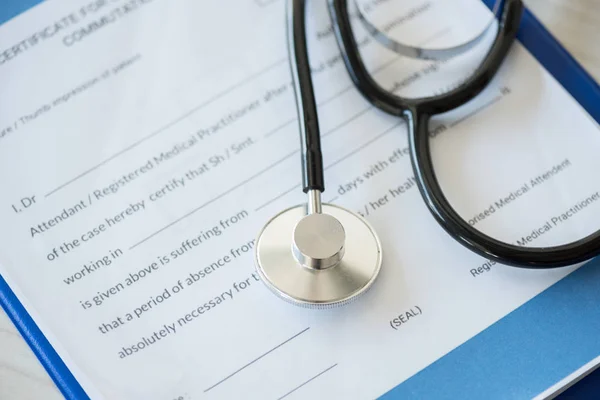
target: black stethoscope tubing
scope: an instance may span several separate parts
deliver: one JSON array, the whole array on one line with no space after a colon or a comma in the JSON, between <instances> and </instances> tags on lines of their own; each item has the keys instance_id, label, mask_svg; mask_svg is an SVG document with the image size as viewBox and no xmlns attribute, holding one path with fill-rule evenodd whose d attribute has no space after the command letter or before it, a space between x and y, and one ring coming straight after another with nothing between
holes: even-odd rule
<instances>
[{"instance_id":1,"label":"black stethoscope tubing","mask_svg":"<svg viewBox=\"0 0 600 400\"><path fill-rule=\"evenodd\" d=\"M600 230L582 239L561 246L532 248L522 247L499 241L471 227L454 209L445 196L434 171L429 140L429 121L433 116L458 108L474 98L484 90L496 74L516 38L524 8L522 0L504 0L496 37L487 55L471 78L452 91L441 95L418 99L405 99L387 91L375 82L363 63L351 25L347 0L328 0L330 13L336 39L349 75L359 92L373 105L386 113L403 118L408 125L408 139L412 166L420 193L435 219L451 237L476 254L502 264L525 268L542 269L562 267L586 261L600 254ZM315 102L306 41L305 14L305 0L292 0L293 19L288 39L293 50L292 71L300 84L296 91L299 115L303 118L302 146L303 176L303 188L305 192L312 190L324 191L323 167L317 111Z\"/></svg>"}]
</instances>

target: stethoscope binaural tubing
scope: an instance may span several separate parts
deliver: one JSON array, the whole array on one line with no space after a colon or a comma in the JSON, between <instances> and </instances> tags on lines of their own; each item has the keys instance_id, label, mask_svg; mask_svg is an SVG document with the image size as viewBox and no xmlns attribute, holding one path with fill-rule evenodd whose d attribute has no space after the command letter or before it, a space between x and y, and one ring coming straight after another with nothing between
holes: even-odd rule
<instances>
[{"instance_id":1,"label":"stethoscope binaural tubing","mask_svg":"<svg viewBox=\"0 0 600 400\"><path fill-rule=\"evenodd\" d=\"M517 267L539 269L563 267L586 261L600 254L600 230L581 239L567 244L551 247L526 248L506 243L493 238L473 228L455 211L443 193L435 173L432 160L429 139L429 122L432 116L454 109L473 99L485 88L495 75L509 51L518 31L524 8L522 0L505 0L502 9L497 36L486 57L472 77L456 89L442 95L419 99L404 99L385 90L378 85L367 71L361 57L351 26L346 0L329 0L329 6L336 39L350 77L362 95L376 107L389 114L402 117L408 125L409 145L412 166L419 190L428 208L436 220L451 237L470 250L482 256L500 263Z\"/></svg>"}]
</instances>

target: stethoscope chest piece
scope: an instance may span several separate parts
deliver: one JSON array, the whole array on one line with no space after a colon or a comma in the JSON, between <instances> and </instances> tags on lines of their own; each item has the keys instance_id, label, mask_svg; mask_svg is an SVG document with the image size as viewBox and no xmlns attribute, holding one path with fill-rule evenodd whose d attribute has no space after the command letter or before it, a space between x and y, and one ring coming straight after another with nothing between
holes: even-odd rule
<instances>
[{"instance_id":1,"label":"stethoscope chest piece","mask_svg":"<svg viewBox=\"0 0 600 400\"><path fill-rule=\"evenodd\" d=\"M267 286L277 295L291 303L310 308L328 308L344 304L353 300L368 290L375 280L381 268L382 258L381 244L374 230L363 218L339 206L323 203L321 213L307 213L307 205L300 205L283 211L271 219L259 234L256 246L256 264L258 273Z\"/></svg>"}]
</instances>

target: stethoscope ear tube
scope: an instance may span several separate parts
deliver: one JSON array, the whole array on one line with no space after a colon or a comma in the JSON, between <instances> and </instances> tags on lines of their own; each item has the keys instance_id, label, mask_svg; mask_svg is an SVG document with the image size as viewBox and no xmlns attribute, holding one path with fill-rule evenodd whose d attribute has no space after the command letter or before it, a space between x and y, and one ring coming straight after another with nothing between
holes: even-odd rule
<instances>
[{"instance_id":1,"label":"stethoscope ear tube","mask_svg":"<svg viewBox=\"0 0 600 400\"><path fill-rule=\"evenodd\" d=\"M325 190L324 183L323 164L318 117L307 46L305 15L306 0L287 0L287 29L288 47L293 85L295 93L299 125L300 129L303 187L305 193L315 190L321 192Z\"/></svg>"},{"instance_id":2,"label":"stethoscope ear tube","mask_svg":"<svg viewBox=\"0 0 600 400\"><path fill-rule=\"evenodd\" d=\"M395 116L402 117L404 113L412 104L412 103L389 92L383 88L376 82L368 71L361 58L357 42L351 26L347 0L328 0L329 12L334 32L342 58L345 64L349 75L355 86L365 99L378 108L387 113Z\"/></svg>"}]
</instances>

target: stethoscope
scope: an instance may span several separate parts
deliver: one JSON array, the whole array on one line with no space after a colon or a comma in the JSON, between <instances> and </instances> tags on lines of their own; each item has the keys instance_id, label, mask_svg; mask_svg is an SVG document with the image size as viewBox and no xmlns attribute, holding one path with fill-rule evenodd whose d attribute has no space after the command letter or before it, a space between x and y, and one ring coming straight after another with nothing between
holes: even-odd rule
<instances>
[{"instance_id":1,"label":"stethoscope","mask_svg":"<svg viewBox=\"0 0 600 400\"><path fill-rule=\"evenodd\" d=\"M305 0L288 0L288 49L295 90L301 135L303 190L308 196L307 203L284 210L268 221L257 238L255 252L257 272L267 287L283 299L301 306L319 308L339 306L355 299L369 289L379 274L382 262L381 243L375 231L364 218L342 207L321 202L321 194L324 190L323 163L317 112L307 48L305 22ZM450 236L474 253L502 264L525 268L542 269L561 267L587 261L600 253L600 231L569 244L542 248L525 248L499 241L473 228L452 207L442 191L434 170L429 143L429 122L432 117L460 107L481 93L498 71L516 36L524 8L522 0L505 0L501 3L496 36L485 58L471 77L454 90L441 95L417 99L401 98L383 89L371 76L363 63L351 25L347 0L329 0L329 9L337 42L350 77L361 94L372 104L385 112L404 119L408 127L409 151L417 185L424 201L435 219ZM429 50L410 47L391 39L365 18L358 7L360 20L378 42L401 54L421 59L444 59L463 52L477 43L486 32L473 40L451 49Z\"/></svg>"}]
</instances>

